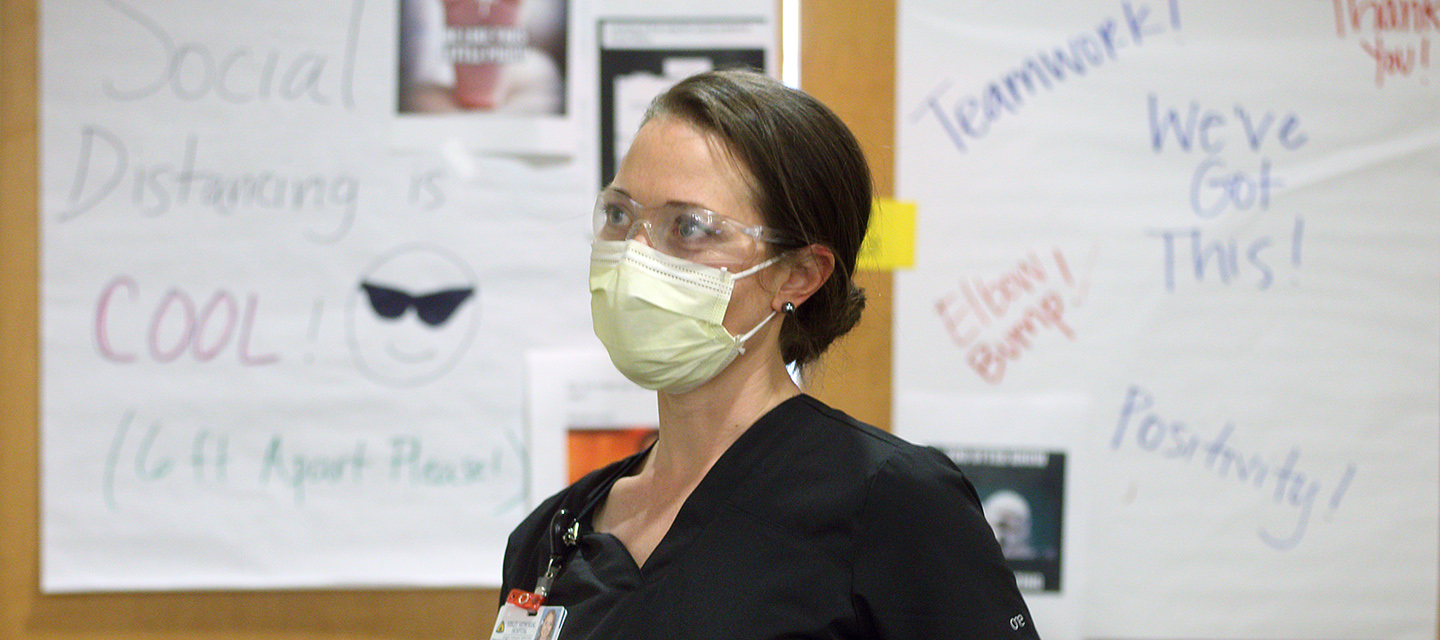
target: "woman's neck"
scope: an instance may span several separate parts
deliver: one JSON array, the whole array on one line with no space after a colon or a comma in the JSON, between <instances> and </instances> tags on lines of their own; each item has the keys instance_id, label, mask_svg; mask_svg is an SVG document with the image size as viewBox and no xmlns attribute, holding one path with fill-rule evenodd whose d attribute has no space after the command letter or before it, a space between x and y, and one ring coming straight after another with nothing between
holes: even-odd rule
<instances>
[{"instance_id":1,"label":"woman's neck","mask_svg":"<svg viewBox=\"0 0 1440 640\"><path fill-rule=\"evenodd\" d=\"M719 376L698 388L685 394L659 394L659 440L645 465L653 478L682 485L697 483L721 455L759 418L800 391L777 356L768 362L746 362L742 356Z\"/></svg>"},{"instance_id":2,"label":"woman's neck","mask_svg":"<svg viewBox=\"0 0 1440 640\"><path fill-rule=\"evenodd\" d=\"M592 519L595 530L615 535L626 547L638 566L643 567L668 531L677 514L717 460L759 417L800 392L776 354L763 359L760 352L752 352L749 360L741 356L713 380L686 394L659 394L659 440L634 474L618 480Z\"/></svg>"}]
</instances>

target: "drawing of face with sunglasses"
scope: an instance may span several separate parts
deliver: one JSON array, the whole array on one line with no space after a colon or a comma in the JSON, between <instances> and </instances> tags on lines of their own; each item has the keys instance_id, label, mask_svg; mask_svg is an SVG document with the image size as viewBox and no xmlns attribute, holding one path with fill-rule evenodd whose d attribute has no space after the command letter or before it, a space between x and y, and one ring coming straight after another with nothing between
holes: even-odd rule
<instances>
[{"instance_id":1,"label":"drawing of face with sunglasses","mask_svg":"<svg viewBox=\"0 0 1440 640\"><path fill-rule=\"evenodd\" d=\"M399 247L382 256L369 268L352 294L348 310L351 350L362 372L375 381L391 386L408 387L430 382L448 373L465 353L478 327L479 307L476 278L469 268L454 254L436 246L416 244Z\"/></svg>"}]
</instances>

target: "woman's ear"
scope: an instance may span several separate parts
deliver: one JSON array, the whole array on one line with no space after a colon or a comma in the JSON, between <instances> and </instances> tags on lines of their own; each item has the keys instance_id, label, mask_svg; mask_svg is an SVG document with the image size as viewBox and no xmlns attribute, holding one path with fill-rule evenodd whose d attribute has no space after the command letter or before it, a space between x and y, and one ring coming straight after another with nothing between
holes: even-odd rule
<instances>
[{"instance_id":1,"label":"woman's ear","mask_svg":"<svg viewBox=\"0 0 1440 640\"><path fill-rule=\"evenodd\" d=\"M791 251L783 263L786 268L780 269L781 279L774 291L772 302L772 310L781 310L787 302L798 307L819 289L829 278L835 268L835 259L832 251L827 247L817 244L812 244L806 247Z\"/></svg>"}]
</instances>

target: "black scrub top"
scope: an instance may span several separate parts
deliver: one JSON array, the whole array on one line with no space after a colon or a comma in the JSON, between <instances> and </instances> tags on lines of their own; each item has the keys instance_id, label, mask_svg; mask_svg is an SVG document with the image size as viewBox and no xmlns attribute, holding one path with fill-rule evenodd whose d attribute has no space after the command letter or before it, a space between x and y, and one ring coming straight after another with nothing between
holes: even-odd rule
<instances>
[{"instance_id":1,"label":"black scrub top","mask_svg":"<svg viewBox=\"0 0 1440 640\"><path fill-rule=\"evenodd\" d=\"M504 561L502 597L513 588L533 590L554 551L566 559L545 604L568 609L559 640L842 638L924 639L1037 638L1034 623L982 511L974 488L946 456L862 423L804 394L787 400L757 421L723 454L685 502L667 533L641 569L617 537L591 530L590 517L616 479L634 471L644 452L592 473L540 505L510 536ZM558 533L573 521L580 523L573 547Z\"/></svg>"}]
</instances>

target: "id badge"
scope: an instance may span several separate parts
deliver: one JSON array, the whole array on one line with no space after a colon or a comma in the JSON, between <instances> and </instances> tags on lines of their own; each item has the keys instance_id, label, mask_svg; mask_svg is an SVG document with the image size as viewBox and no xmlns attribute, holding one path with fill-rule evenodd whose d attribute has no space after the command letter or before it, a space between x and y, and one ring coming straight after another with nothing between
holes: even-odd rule
<instances>
[{"instance_id":1,"label":"id badge","mask_svg":"<svg viewBox=\"0 0 1440 640\"><path fill-rule=\"evenodd\" d=\"M496 625L491 636L491 640L557 640L567 612L563 606L540 606L533 612L519 606L508 603L502 606L497 617Z\"/></svg>"}]
</instances>

